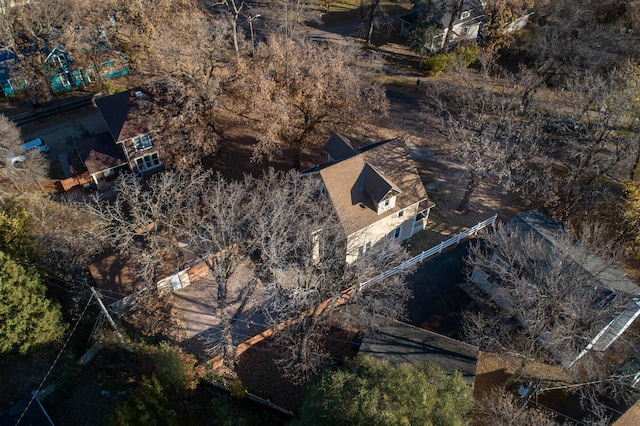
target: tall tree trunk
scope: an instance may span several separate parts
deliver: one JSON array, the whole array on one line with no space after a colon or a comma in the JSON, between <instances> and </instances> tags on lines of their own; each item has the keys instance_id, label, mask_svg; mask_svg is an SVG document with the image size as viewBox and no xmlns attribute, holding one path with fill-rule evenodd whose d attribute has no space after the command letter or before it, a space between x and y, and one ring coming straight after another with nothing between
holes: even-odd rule
<instances>
[{"instance_id":1,"label":"tall tree trunk","mask_svg":"<svg viewBox=\"0 0 640 426\"><path fill-rule=\"evenodd\" d=\"M239 49L237 31L237 27L238 15L239 14L235 13L232 16L232 31L234 47L236 54L237 57L239 57Z\"/></svg>"},{"instance_id":2,"label":"tall tree trunk","mask_svg":"<svg viewBox=\"0 0 640 426\"><path fill-rule=\"evenodd\" d=\"M380 2L380 0L372 0L371 3L368 15L368 30L365 42L367 44L371 43L371 39L374 27L375 15L376 12Z\"/></svg>"},{"instance_id":3,"label":"tall tree trunk","mask_svg":"<svg viewBox=\"0 0 640 426\"><path fill-rule=\"evenodd\" d=\"M293 149L293 168L296 170L300 170L301 164L301 150L299 146L295 146Z\"/></svg>"},{"instance_id":4,"label":"tall tree trunk","mask_svg":"<svg viewBox=\"0 0 640 426\"><path fill-rule=\"evenodd\" d=\"M445 34L444 44L443 48L448 51L449 49L449 43L453 35L453 29L454 23L461 12L463 6L464 0L459 0L452 6L451 11L451 19L448 26L446 36Z\"/></svg>"},{"instance_id":5,"label":"tall tree trunk","mask_svg":"<svg viewBox=\"0 0 640 426\"><path fill-rule=\"evenodd\" d=\"M478 181L477 176L475 172L470 172L469 179L467 182L466 188L463 197L458 206L456 211L463 213L467 211L471 197L473 193L477 187L479 182Z\"/></svg>"}]
</instances>

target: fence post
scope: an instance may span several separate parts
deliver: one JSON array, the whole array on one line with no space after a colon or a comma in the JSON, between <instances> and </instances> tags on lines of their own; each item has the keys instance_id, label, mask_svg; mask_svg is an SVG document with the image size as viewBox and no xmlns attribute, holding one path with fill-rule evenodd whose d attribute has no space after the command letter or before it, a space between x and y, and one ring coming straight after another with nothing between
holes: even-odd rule
<instances>
[{"instance_id":1,"label":"fence post","mask_svg":"<svg viewBox=\"0 0 640 426\"><path fill-rule=\"evenodd\" d=\"M443 249L443 243L442 241L439 245L439 249L438 253L441 253Z\"/></svg>"},{"instance_id":2,"label":"fence post","mask_svg":"<svg viewBox=\"0 0 640 426\"><path fill-rule=\"evenodd\" d=\"M462 237L462 232L457 235L456 244L457 246L460 242Z\"/></svg>"}]
</instances>

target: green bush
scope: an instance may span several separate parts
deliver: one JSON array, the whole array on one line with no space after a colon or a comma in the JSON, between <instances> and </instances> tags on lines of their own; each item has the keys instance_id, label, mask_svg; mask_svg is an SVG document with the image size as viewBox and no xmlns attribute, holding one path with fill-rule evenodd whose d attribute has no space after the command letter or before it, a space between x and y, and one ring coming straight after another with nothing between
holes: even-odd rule
<instances>
[{"instance_id":1,"label":"green bush","mask_svg":"<svg viewBox=\"0 0 640 426\"><path fill-rule=\"evenodd\" d=\"M178 415L171 407L171 403L163 391L163 389L156 377L152 375L152 378L143 377L142 382L133 395L126 401L117 406L112 415L109 421L109 425L118 426L138 425L155 426L163 425L170 426L179 425Z\"/></svg>"},{"instance_id":2,"label":"green bush","mask_svg":"<svg viewBox=\"0 0 640 426\"><path fill-rule=\"evenodd\" d=\"M26 353L37 347L56 342L63 336L66 328L62 320L62 316L59 305L53 303L45 295L46 288L41 281L40 275L32 266L23 266L11 257L0 250L0 354L16 351Z\"/></svg>"},{"instance_id":3,"label":"green bush","mask_svg":"<svg viewBox=\"0 0 640 426\"><path fill-rule=\"evenodd\" d=\"M305 396L298 418L294 420L293 425L311 425L324 424L328 418L335 425L440 425L460 426L468 424L467 415L472 405L472 392L470 387L458 372L452 375L445 374L440 367L434 364L412 364L392 365L385 361L379 361L370 356L359 356L353 361L349 362L344 370L329 370L305 387Z\"/></svg>"},{"instance_id":4,"label":"green bush","mask_svg":"<svg viewBox=\"0 0 640 426\"><path fill-rule=\"evenodd\" d=\"M196 388L199 382L199 377L195 368L197 361L193 355L185 352L179 347L170 345L168 342L161 342L158 346L144 345L140 345L138 349L141 353L148 356L152 361L157 378L163 385L168 386L179 395L185 395Z\"/></svg>"},{"instance_id":5,"label":"green bush","mask_svg":"<svg viewBox=\"0 0 640 426\"><path fill-rule=\"evenodd\" d=\"M432 75L437 75L443 72L449 71L454 69L458 66L468 67L476 61L479 53L479 47L476 45L467 46L459 47L450 52L435 55L424 58L422 62L423 67Z\"/></svg>"}]
</instances>

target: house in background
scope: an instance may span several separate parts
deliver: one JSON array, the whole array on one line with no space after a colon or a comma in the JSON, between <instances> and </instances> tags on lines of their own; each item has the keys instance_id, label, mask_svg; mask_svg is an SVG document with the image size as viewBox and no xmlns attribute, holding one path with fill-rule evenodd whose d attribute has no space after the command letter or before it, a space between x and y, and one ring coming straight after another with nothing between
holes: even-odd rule
<instances>
[{"instance_id":1,"label":"house in background","mask_svg":"<svg viewBox=\"0 0 640 426\"><path fill-rule=\"evenodd\" d=\"M582 285L593 293L593 299L595 303L615 293L628 295L630 300L623 311L616 316L601 330L591 340L572 363L576 361L591 350L601 352L609 348L628 328L640 314L640 287L626 277L625 271L614 263L590 253L579 244L568 247L564 239L558 236L567 232L562 224L546 216L538 210L532 210L518 215L505 225L508 231L523 238L530 236L541 242L551 251L557 251L560 255L557 261L568 265L575 266L574 273L579 275ZM469 284L463 288L475 300L481 303L489 300L503 310L514 315L514 319L524 325L525 320L514 308L512 301L496 282L497 277L491 277L481 268L475 267L471 274ZM500 256L494 254L494 262L505 263Z\"/></svg>"},{"instance_id":2,"label":"house in background","mask_svg":"<svg viewBox=\"0 0 640 426\"><path fill-rule=\"evenodd\" d=\"M443 32L434 37L430 50L434 51L438 51L445 48L445 42L451 21L453 19L452 33L449 39L450 43L458 42L466 40L476 40L483 35L483 30L486 23L485 9L486 3L482 0L464 0L461 8L459 12L456 16L452 17L450 11L445 9L441 17L426 16L423 9L417 8L400 18L400 34L404 37L410 37L412 31L420 21L434 21L433 24L440 28ZM504 25L503 31L507 33L519 30L525 27L532 13L522 10L513 20ZM445 8L444 3L440 7Z\"/></svg>"},{"instance_id":3,"label":"house in background","mask_svg":"<svg viewBox=\"0 0 640 426\"><path fill-rule=\"evenodd\" d=\"M89 85L101 80L108 80L129 74L128 63L124 55L113 52L118 57L98 64L82 68L74 68L71 56L63 47L56 47L47 54L43 62L43 70L51 88L55 92L62 92ZM0 85L6 97L15 94L28 86L28 81L11 76L16 67L16 55L10 51L5 49L0 52ZM25 50L22 55L30 55Z\"/></svg>"},{"instance_id":4,"label":"house in background","mask_svg":"<svg viewBox=\"0 0 640 426\"><path fill-rule=\"evenodd\" d=\"M0 52L0 86L5 96L10 96L23 89L27 86L27 82L24 80L12 78L11 71L14 69L16 61L16 56L14 52L8 49L2 49Z\"/></svg>"},{"instance_id":5,"label":"house in background","mask_svg":"<svg viewBox=\"0 0 640 426\"><path fill-rule=\"evenodd\" d=\"M462 7L456 16L452 16L451 12L447 8L439 19L432 23L442 29L442 32L433 38L431 50L436 51L440 50L444 48L451 21L453 19L452 33L449 39L450 43L468 40L476 40L485 21L485 17L481 0L464 0ZM416 10L406 15L400 17L401 27L400 32L402 36L409 37L413 28L422 20L429 20L434 18L428 16L424 16L424 12L420 10Z\"/></svg>"},{"instance_id":6,"label":"house in background","mask_svg":"<svg viewBox=\"0 0 640 426\"><path fill-rule=\"evenodd\" d=\"M128 65L125 56L104 62L98 65L93 65L83 68L72 69L72 60L68 52L60 46L52 50L47 56L44 61L44 70L53 91L58 92L65 91L91 84L101 79L105 80L123 76L128 74Z\"/></svg>"},{"instance_id":7,"label":"house in background","mask_svg":"<svg viewBox=\"0 0 640 426\"><path fill-rule=\"evenodd\" d=\"M143 175L149 174L161 170L162 166L158 153L153 144L151 136L152 131L149 127L146 118L144 102L148 96L141 91L131 90L100 98L94 100L106 124L109 131L74 142L78 155L98 189L105 189L116 179L120 171L126 170Z\"/></svg>"},{"instance_id":8,"label":"house in background","mask_svg":"<svg viewBox=\"0 0 640 426\"><path fill-rule=\"evenodd\" d=\"M325 190L335 209L347 239L347 263L353 262L375 244L385 238L392 238L398 241L404 241L425 228L430 210L435 204L429 200L426 191L413 161L403 140L397 139L371 144L360 149L355 149L348 139L334 134L325 145L329 161L305 172L305 174L319 174L323 182Z\"/></svg>"}]
</instances>

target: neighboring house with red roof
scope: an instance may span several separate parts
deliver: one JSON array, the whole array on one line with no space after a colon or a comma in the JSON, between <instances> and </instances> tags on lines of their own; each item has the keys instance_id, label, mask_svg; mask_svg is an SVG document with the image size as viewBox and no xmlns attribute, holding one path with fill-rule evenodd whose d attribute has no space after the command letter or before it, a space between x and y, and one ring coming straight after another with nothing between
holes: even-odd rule
<instances>
[{"instance_id":1,"label":"neighboring house with red roof","mask_svg":"<svg viewBox=\"0 0 640 426\"><path fill-rule=\"evenodd\" d=\"M324 146L329 155L329 161L305 172L307 174L319 174L322 179L326 193L333 204L347 239L347 262L351 263L375 244L385 238L392 238L398 241L406 240L419 231L423 230L427 222L430 210L435 204L429 200L424 186L404 141L399 138L369 145L359 149L354 148L350 141L342 136L334 134Z\"/></svg>"},{"instance_id":2,"label":"neighboring house with red roof","mask_svg":"<svg viewBox=\"0 0 640 426\"><path fill-rule=\"evenodd\" d=\"M96 99L95 102L107 126L109 132L90 137L75 143L78 154L97 187L101 189L107 186L108 182L116 178L120 170L127 170L144 175L160 170L162 164L151 138L152 129L148 127L143 103L145 95L142 91L130 90Z\"/></svg>"}]
</instances>

